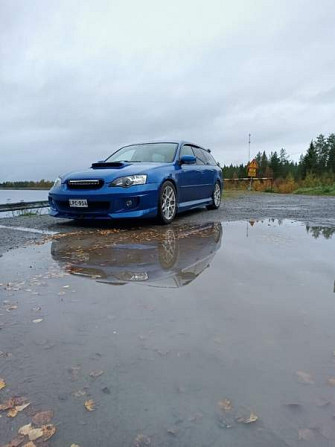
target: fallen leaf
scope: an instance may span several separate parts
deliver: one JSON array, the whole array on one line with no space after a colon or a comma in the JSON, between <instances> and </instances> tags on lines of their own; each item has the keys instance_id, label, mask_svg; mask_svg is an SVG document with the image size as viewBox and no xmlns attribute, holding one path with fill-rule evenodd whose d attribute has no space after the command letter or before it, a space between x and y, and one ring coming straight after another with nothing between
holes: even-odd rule
<instances>
[{"instance_id":1,"label":"fallen leaf","mask_svg":"<svg viewBox=\"0 0 335 447\"><path fill-rule=\"evenodd\" d=\"M47 411L42 411L37 413L33 416L32 421L35 425L39 425L48 424L52 419L54 414L52 410L45 410Z\"/></svg>"},{"instance_id":2,"label":"fallen leaf","mask_svg":"<svg viewBox=\"0 0 335 447\"><path fill-rule=\"evenodd\" d=\"M6 310L9 312L13 310L15 310L19 307L16 305L12 305L8 306Z\"/></svg>"},{"instance_id":3,"label":"fallen leaf","mask_svg":"<svg viewBox=\"0 0 335 447\"><path fill-rule=\"evenodd\" d=\"M232 404L230 400L228 399L224 399L218 402L218 404L219 408L224 411L230 411L232 408Z\"/></svg>"},{"instance_id":4,"label":"fallen leaf","mask_svg":"<svg viewBox=\"0 0 335 447\"><path fill-rule=\"evenodd\" d=\"M249 416L245 417L240 417L236 419L236 421L242 423L247 424L255 422L258 420L258 416L255 413L251 412Z\"/></svg>"},{"instance_id":5,"label":"fallen leaf","mask_svg":"<svg viewBox=\"0 0 335 447\"><path fill-rule=\"evenodd\" d=\"M328 385L333 386L335 386L335 377L331 377L330 379L329 377L327 381Z\"/></svg>"},{"instance_id":6,"label":"fallen leaf","mask_svg":"<svg viewBox=\"0 0 335 447\"><path fill-rule=\"evenodd\" d=\"M33 441L43 436L43 432L42 428L33 428L31 423L21 427L18 431L19 434L24 436L28 436L30 441Z\"/></svg>"},{"instance_id":7,"label":"fallen leaf","mask_svg":"<svg viewBox=\"0 0 335 447\"><path fill-rule=\"evenodd\" d=\"M138 434L134 441L134 447L149 447L151 446L151 442L150 438L149 438L142 434Z\"/></svg>"},{"instance_id":8,"label":"fallen leaf","mask_svg":"<svg viewBox=\"0 0 335 447\"><path fill-rule=\"evenodd\" d=\"M9 352L6 352L0 351L0 358L8 358L12 357L13 354Z\"/></svg>"},{"instance_id":9,"label":"fallen leaf","mask_svg":"<svg viewBox=\"0 0 335 447\"><path fill-rule=\"evenodd\" d=\"M24 440L24 436L20 435L18 435L10 441L5 447L17 447L21 445Z\"/></svg>"},{"instance_id":10,"label":"fallen leaf","mask_svg":"<svg viewBox=\"0 0 335 447\"><path fill-rule=\"evenodd\" d=\"M47 441L49 439L54 435L56 431L56 427L55 426L51 424L46 424L48 425L42 425L41 429L43 433L43 441Z\"/></svg>"},{"instance_id":11,"label":"fallen leaf","mask_svg":"<svg viewBox=\"0 0 335 447\"><path fill-rule=\"evenodd\" d=\"M0 411L1 411L7 410L15 406L14 398L13 400L12 398L8 400L1 404L0 405Z\"/></svg>"},{"instance_id":12,"label":"fallen leaf","mask_svg":"<svg viewBox=\"0 0 335 447\"><path fill-rule=\"evenodd\" d=\"M167 433L173 436L177 436L177 434L178 430L174 428L169 428L168 430L167 428Z\"/></svg>"},{"instance_id":13,"label":"fallen leaf","mask_svg":"<svg viewBox=\"0 0 335 447\"><path fill-rule=\"evenodd\" d=\"M75 444L71 444L71 446L69 447L81 447L79 445Z\"/></svg>"},{"instance_id":14,"label":"fallen leaf","mask_svg":"<svg viewBox=\"0 0 335 447\"><path fill-rule=\"evenodd\" d=\"M27 403L20 405L10 408L7 414L7 416L13 418L17 416L18 412L20 412L22 411L30 405L30 403Z\"/></svg>"},{"instance_id":15,"label":"fallen leaf","mask_svg":"<svg viewBox=\"0 0 335 447\"><path fill-rule=\"evenodd\" d=\"M93 371L89 373L90 377L94 378L98 378L100 376L105 372L101 370L97 370L99 371Z\"/></svg>"},{"instance_id":16,"label":"fallen leaf","mask_svg":"<svg viewBox=\"0 0 335 447\"><path fill-rule=\"evenodd\" d=\"M44 433L42 429L43 428L34 428L29 431L28 436L29 440L32 441L36 440L42 437Z\"/></svg>"},{"instance_id":17,"label":"fallen leaf","mask_svg":"<svg viewBox=\"0 0 335 447\"><path fill-rule=\"evenodd\" d=\"M5 383L4 379L0 378L0 390L1 390L6 387L6 383Z\"/></svg>"},{"instance_id":18,"label":"fallen leaf","mask_svg":"<svg viewBox=\"0 0 335 447\"><path fill-rule=\"evenodd\" d=\"M313 430L307 428L305 429L299 429L298 432L298 438L299 440L303 440L310 441L314 439L314 434Z\"/></svg>"},{"instance_id":19,"label":"fallen leaf","mask_svg":"<svg viewBox=\"0 0 335 447\"><path fill-rule=\"evenodd\" d=\"M23 445L23 447L36 447L36 445L31 441L29 441L29 442Z\"/></svg>"},{"instance_id":20,"label":"fallen leaf","mask_svg":"<svg viewBox=\"0 0 335 447\"><path fill-rule=\"evenodd\" d=\"M13 397L14 405L15 406L23 405L23 404L27 403L27 398L25 397Z\"/></svg>"},{"instance_id":21,"label":"fallen leaf","mask_svg":"<svg viewBox=\"0 0 335 447\"><path fill-rule=\"evenodd\" d=\"M84 404L85 407L87 411L94 411L95 409L95 404L93 400L91 399L89 400L87 400Z\"/></svg>"},{"instance_id":22,"label":"fallen leaf","mask_svg":"<svg viewBox=\"0 0 335 447\"><path fill-rule=\"evenodd\" d=\"M30 405L30 403L24 403L26 404L19 405L15 407L18 412L21 412L22 411Z\"/></svg>"},{"instance_id":23,"label":"fallen leaf","mask_svg":"<svg viewBox=\"0 0 335 447\"><path fill-rule=\"evenodd\" d=\"M17 413L18 415L18 411L15 407L8 410L10 411L7 412L7 416L12 418L16 417Z\"/></svg>"},{"instance_id":24,"label":"fallen leaf","mask_svg":"<svg viewBox=\"0 0 335 447\"><path fill-rule=\"evenodd\" d=\"M39 323L43 321L43 319L34 319L36 320L31 321L35 324Z\"/></svg>"},{"instance_id":25,"label":"fallen leaf","mask_svg":"<svg viewBox=\"0 0 335 447\"><path fill-rule=\"evenodd\" d=\"M86 395L88 393L84 390L80 390L73 392L72 395L77 398L81 397Z\"/></svg>"},{"instance_id":26,"label":"fallen leaf","mask_svg":"<svg viewBox=\"0 0 335 447\"><path fill-rule=\"evenodd\" d=\"M28 435L32 428L32 424L30 423L26 425L25 425L20 428L19 427L18 433L24 436L27 436Z\"/></svg>"},{"instance_id":27,"label":"fallen leaf","mask_svg":"<svg viewBox=\"0 0 335 447\"><path fill-rule=\"evenodd\" d=\"M309 384L314 384L314 380L311 374L308 373L303 371L297 371L296 373L300 382L302 383Z\"/></svg>"}]
</instances>

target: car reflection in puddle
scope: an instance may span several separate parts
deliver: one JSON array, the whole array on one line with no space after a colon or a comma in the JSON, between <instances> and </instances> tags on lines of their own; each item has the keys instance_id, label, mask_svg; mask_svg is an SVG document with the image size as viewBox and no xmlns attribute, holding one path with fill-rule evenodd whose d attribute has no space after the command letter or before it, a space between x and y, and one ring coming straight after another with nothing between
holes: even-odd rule
<instances>
[{"instance_id":1,"label":"car reflection in puddle","mask_svg":"<svg viewBox=\"0 0 335 447\"><path fill-rule=\"evenodd\" d=\"M114 285L122 285L132 282L165 288L182 287L190 283L196 278L208 267L221 245L222 231L221 223L216 222L199 225L191 225L158 229L153 228L115 233L115 231L98 231L66 236L52 242L51 250L52 257L69 273L89 277L98 281Z\"/></svg>"}]
</instances>

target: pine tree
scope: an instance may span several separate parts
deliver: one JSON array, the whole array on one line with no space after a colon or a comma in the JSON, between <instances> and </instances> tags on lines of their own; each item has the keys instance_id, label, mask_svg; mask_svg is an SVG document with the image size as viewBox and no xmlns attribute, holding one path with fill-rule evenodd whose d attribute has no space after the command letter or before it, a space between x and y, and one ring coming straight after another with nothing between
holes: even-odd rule
<instances>
[{"instance_id":1,"label":"pine tree","mask_svg":"<svg viewBox=\"0 0 335 447\"><path fill-rule=\"evenodd\" d=\"M327 168L328 172L335 174L335 134L333 133L331 134L330 134L327 140L328 148L329 148L328 159Z\"/></svg>"},{"instance_id":2,"label":"pine tree","mask_svg":"<svg viewBox=\"0 0 335 447\"><path fill-rule=\"evenodd\" d=\"M303 179L305 178L308 173L316 173L318 166L318 155L314 145L313 140L312 140L306 154L303 158L302 165L302 175Z\"/></svg>"},{"instance_id":3,"label":"pine tree","mask_svg":"<svg viewBox=\"0 0 335 447\"><path fill-rule=\"evenodd\" d=\"M273 176L275 179L279 177L280 175L280 159L276 151L270 154L270 161L269 165L273 173Z\"/></svg>"}]
</instances>

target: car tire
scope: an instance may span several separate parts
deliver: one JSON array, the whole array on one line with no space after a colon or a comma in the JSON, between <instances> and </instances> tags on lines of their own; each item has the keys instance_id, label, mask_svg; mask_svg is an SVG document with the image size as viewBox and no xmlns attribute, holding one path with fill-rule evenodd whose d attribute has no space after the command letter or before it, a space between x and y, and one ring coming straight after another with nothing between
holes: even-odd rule
<instances>
[{"instance_id":1,"label":"car tire","mask_svg":"<svg viewBox=\"0 0 335 447\"><path fill-rule=\"evenodd\" d=\"M221 202L221 198L222 192L220 183L217 181L214 187L214 189L212 195L212 203L211 205L207 205L207 209L212 210L218 209L220 206Z\"/></svg>"},{"instance_id":2,"label":"car tire","mask_svg":"<svg viewBox=\"0 0 335 447\"><path fill-rule=\"evenodd\" d=\"M160 190L158 206L158 218L161 224L170 224L173 220L176 214L177 210L177 198L176 189L173 183L169 181L165 181L162 185Z\"/></svg>"}]
</instances>

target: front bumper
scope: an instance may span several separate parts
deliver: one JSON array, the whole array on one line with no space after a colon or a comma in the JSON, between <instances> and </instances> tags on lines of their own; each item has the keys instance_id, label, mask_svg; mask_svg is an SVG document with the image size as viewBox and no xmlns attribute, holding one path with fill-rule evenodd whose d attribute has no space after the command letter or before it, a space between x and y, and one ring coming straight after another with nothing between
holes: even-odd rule
<instances>
[{"instance_id":1,"label":"front bumper","mask_svg":"<svg viewBox=\"0 0 335 447\"><path fill-rule=\"evenodd\" d=\"M63 185L57 188L53 188L49 193L50 215L57 217L75 219L115 219L128 218L155 217L157 214L157 208L159 193L159 184L152 184L139 185L127 188L117 187L105 187L99 190L69 190ZM86 199L88 203L88 208L73 208L69 206L69 199Z\"/></svg>"}]
</instances>

